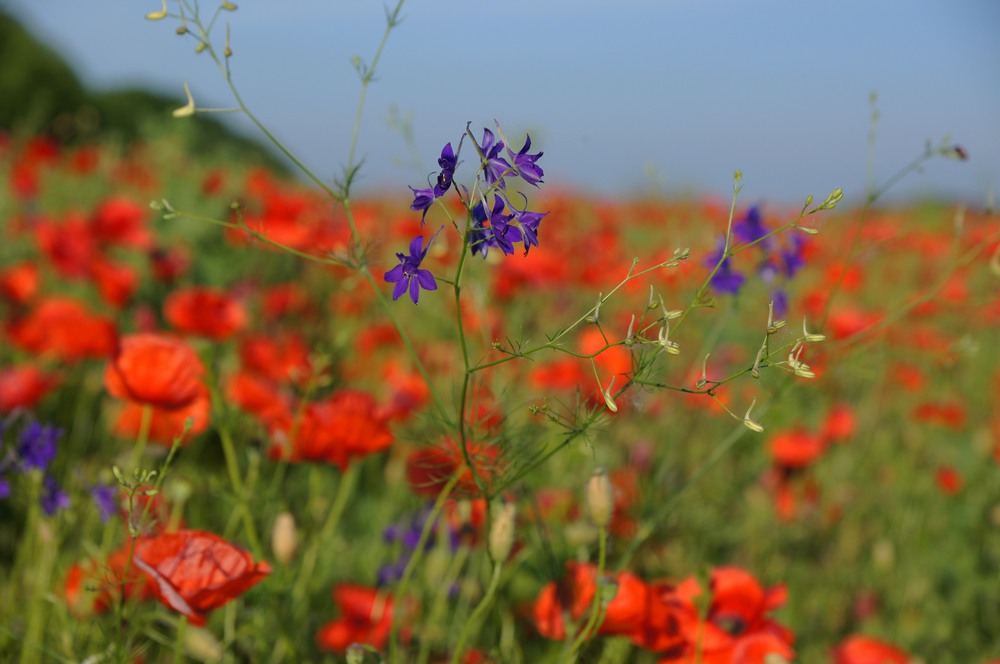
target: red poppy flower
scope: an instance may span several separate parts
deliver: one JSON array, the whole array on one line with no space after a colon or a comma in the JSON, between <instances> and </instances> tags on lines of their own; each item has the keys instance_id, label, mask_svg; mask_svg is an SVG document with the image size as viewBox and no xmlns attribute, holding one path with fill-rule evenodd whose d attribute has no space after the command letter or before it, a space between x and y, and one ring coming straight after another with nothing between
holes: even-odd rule
<instances>
[{"instance_id":1,"label":"red poppy flower","mask_svg":"<svg viewBox=\"0 0 1000 664\"><path fill-rule=\"evenodd\" d=\"M113 606L123 590L126 600L144 600L154 598L155 592L135 565L128 565L132 542L126 542L123 546L113 552L102 565L91 560L84 563L74 563L67 572L64 582L64 595L71 612L80 616L96 613L103 613ZM124 577L126 568L129 568L128 579Z\"/></svg>"},{"instance_id":2,"label":"red poppy flower","mask_svg":"<svg viewBox=\"0 0 1000 664\"><path fill-rule=\"evenodd\" d=\"M349 390L343 390L334 393L324 401L311 404L307 407L287 448L277 446L272 449L272 455L286 458L292 461L324 461L345 468L352 459L361 458L390 447L394 439L384 418L378 415L374 399L366 393Z\"/></svg>"},{"instance_id":3,"label":"red poppy flower","mask_svg":"<svg viewBox=\"0 0 1000 664\"><path fill-rule=\"evenodd\" d=\"M91 265L91 275L104 301L113 307L120 307L127 303L133 296L138 286L138 277L134 270L128 266L116 264L102 258L96 258Z\"/></svg>"},{"instance_id":4,"label":"red poppy flower","mask_svg":"<svg viewBox=\"0 0 1000 664\"><path fill-rule=\"evenodd\" d=\"M240 358L244 368L280 384L291 382L298 384L308 379L312 372L309 359L309 349L302 337L294 333L265 336L249 336L240 343Z\"/></svg>"},{"instance_id":5,"label":"red poppy flower","mask_svg":"<svg viewBox=\"0 0 1000 664\"><path fill-rule=\"evenodd\" d=\"M24 365L0 370L0 413L9 412L18 407L32 408L58 381L52 376L43 374L35 365Z\"/></svg>"},{"instance_id":6,"label":"red poppy flower","mask_svg":"<svg viewBox=\"0 0 1000 664\"><path fill-rule=\"evenodd\" d=\"M84 278L89 276L92 262L97 254L97 247L84 219L77 217L71 217L58 224L50 221L42 221L35 226L35 236L39 248L62 277L69 278Z\"/></svg>"},{"instance_id":7,"label":"red poppy flower","mask_svg":"<svg viewBox=\"0 0 1000 664\"><path fill-rule=\"evenodd\" d=\"M40 274L37 265L32 263L22 262L0 271L0 296L12 303L24 305L29 302L39 290L40 280Z\"/></svg>"},{"instance_id":8,"label":"red poppy flower","mask_svg":"<svg viewBox=\"0 0 1000 664\"><path fill-rule=\"evenodd\" d=\"M464 467L465 459L460 445L449 438L444 438L440 445L421 448L412 452L407 459L407 477L411 490L420 495L436 497L460 467ZM477 475L487 488L492 485L502 471L499 447L484 442L468 441L467 446L470 459L476 466ZM461 497L478 496L480 492L471 470L465 467L451 494L455 498Z\"/></svg>"},{"instance_id":9,"label":"red poppy flower","mask_svg":"<svg viewBox=\"0 0 1000 664\"><path fill-rule=\"evenodd\" d=\"M710 582L712 598L706 619L702 619L694 599L702 592L695 579L689 579L679 585L675 594L675 601L681 610L676 615L680 630L686 641L686 647L662 660L661 664L697 661L714 664L730 664L735 661L744 664L764 664L768 654L777 654L789 661L794 655L792 649L793 635L783 626L769 618L766 614L782 605L786 598L785 588L781 586L765 590L751 574L739 569L730 567L713 569Z\"/></svg>"},{"instance_id":10,"label":"red poppy flower","mask_svg":"<svg viewBox=\"0 0 1000 664\"><path fill-rule=\"evenodd\" d=\"M907 653L889 644L871 638L860 636L851 636L840 643L834 651L834 664L908 664L910 658Z\"/></svg>"},{"instance_id":11,"label":"red poppy flower","mask_svg":"<svg viewBox=\"0 0 1000 664\"><path fill-rule=\"evenodd\" d=\"M193 287L176 291L167 297L164 307L165 318L174 327L183 332L201 336L218 341L227 339L245 327L247 319L246 310L240 302L224 292L214 289L199 287Z\"/></svg>"},{"instance_id":12,"label":"red poppy flower","mask_svg":"<svg viewBox=\"0 0 1000 664\"><path fill-rule=\"evenodd\" d=\"M247 371L241 371L230 379L227 386L227 397L243 410L256 416L266 428L289 430L292 420L290 397L270 382Z\"/></svg>"},{"instance_id":13,"label":"red poppy flower","mask_svg":"<svg viewBox=\"0 0 1000 664\"><path fill-rule=\"evenodd\" d=\"M961 403L953 401L951 402L926 402L918 405L913 412L914 418L920 421L941 426L954 430L961 430L966 424L966 409Z\"/></svg>"},{"instance_id":14,"label":"red poppy flower","mask_svg":"<svg viewBox=\"0 0 1000 664\"><path fill-rule=\"evenodd\" d=\"M183 406L176 408L153 407L147 435L149 441L168 446L183 433L188 419L191 418L192 424L181 444L186 444L194 436L207 430L210 420L211 401L207 388L202 385L199 394L194 400ZM134 439L141 433L144 405L131 401L126 403L115 424L115 432L120 437Z\"/></svg>"},{"instance_id":15,"label":"red poppy flower","mask_svg":"<svg viewBox=\"0 0 1000 664\"><path fill-rule=\"evenodd\" d=\"M953 468L944 466L938 468L935 474L935 481L940 491L947 496L953 496L960 492L963 486L963 479L961 474Z\"/></svg>"},{"instance_id":16,"label":"red poppy flower","mask_svg":"<svg viewBox=\"0 0 1000 664\"><path fill-rule=\"evenodd\" d=\"M168 409L175 409L188 406L203 394L202 378L204 368L195 351L182 340L159 334L135 334L122 338L118 353L106 367L104 377L105 386L112 395L142 404Z\"/></svg>"},{"instance_id":17,"label":"red poppy flower","mask_svg":"<svg viewBox=\"0 0 1000 664\"><path fill-rule=\"evenodd\" d=\"M365 644L381 651L387 643L391 628L395 601L393 597L377 590L363 586L350 584L341 584L333 589L333 598L341 613L341 617L324 625L316 635L316 641L320 648L335 652L343 652L353 643ZM408 639L408 630L404 628L400 633L404 640Z\"/></svg>"},{"instance_id":18,"label":"red poppy flower","mask_svg":"<svg viewBox=\"0 0 1000 664\"><path fill-rule=\"evenodd\" d=\"M90 221L91 232L96 239L103 243L144 249L150 245L151 234L144 224L149 212L148 207L121 197L113 197L102 202L95 210Z\"/></svg>"},{"instance_id":19,"label":"red poppy flower","mask_svg":"<svg viewBox=\"0 0 1000 664\"><path fill-rule=\"evenodd\" d=\"M800 428L776 434L771 438L770 449L771 456L775 464L783 468L803 468L810 465L820 457L827 446L822 438Z\"/></svg>"},{"instance_id":20,"label":"red poppy flower","mask_svg":"<svg viewBox=\"0 0 1000 664\"><path fill-rule=\"evenodd\" d=\"M551 582L544 587L535 602L533 612L536 627L541 635L549 639L562 640L566 638L564 616L568 612L579 628L584 624L597 590L595 565L572 562L567 563L568 573L558 584ZM622 572L613 577L617 588L614 599L608 604L598 634L627 635L642 644L646 637L649 614L654 598L651 588L638 577L628 572Z\"/></svg>"},{"instance_id":21,"label":"red poppy flower","mask_svg":"<svg viewBox=\"0 0 1000 664\"><path fill-rule=\"evenodd\" d=\"M113 352L117 334L114 323L108 319L92 314L82 305L72 300L60 298L48 298L39 303L26 317L11 323L8 327L8 333L12 342L24 350L42 355L52 355L67 361L75 361L87 358L108 356Z\"/></svg>"},{"instance_id":22,"label":"red poppy flower","mask_svg":"<svg viewBox=\"0 0 1000 664\"><path fill-rule=\"evenodd\" d=\"M856 426L856 417L852 408L845 404L836 404L829 412L823 426L821 437L825 442L830 443L834 442L839 443L843 442L851 438L854 433Z\"/></svg>"},{"instance_id":23,"label":"red poppy flower","mask_svg":"<svg viewBox=\"0 0 1000 664\"><path fill-rule=\"evenodd\" d=\"M241 595L270 574L272 568L265 562L254 563L250 554L212 533L196 530L182 530L139 539L136 545L133 562L149 579L154 593L163 604L187 617L192 624L201 626L206 623L208 613Z\"/></svg>"}]
</instances>

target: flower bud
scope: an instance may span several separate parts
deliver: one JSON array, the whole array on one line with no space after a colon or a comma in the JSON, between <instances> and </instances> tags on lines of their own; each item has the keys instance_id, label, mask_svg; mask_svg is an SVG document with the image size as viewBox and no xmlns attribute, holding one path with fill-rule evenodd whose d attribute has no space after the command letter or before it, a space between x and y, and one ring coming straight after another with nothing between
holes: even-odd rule
<instances>
[{"instance_id":1,"label":"flower bud","mask_svg":"<svg viewBox=\"0 0 1000 664\"><path fill-rule=\"evenodd\" d=\"M610 522L614 509L613 488L605 468L597 468L588 481L586 487L586 502L588 511L594 524L600 527L606 527Z\"/></svg>"},{"instance_id":2,"label":"flower bud","mask_svg":"<svg viewBox=\"0 0 1000 664\"><path fill-rule=\"evenodd\" d=\"M194 116L195 110L195 103L186 82L184 84L184 90L187 98L187 102L184 106L174 110L172 114L174 118L181 118Z\"/></svg>"},{"instance_id":3,"label":"flower bud","mask_svg":"<svg viewBox=\"0 0 1000 664\"><path fill-rule=\"evenodd\" d=\"M291 562L297 551L299 541L294 517L288 512L282 512L276 517L272 530L272 550L276 559L283 564L287 564Z\"/></svg>"},{"instance_id":4,"label":"flower bud","mask_svg":"<svg viewBox=\"0 0 1000 664\"><path fill-rule=\"evenodd\" d=\"M203 628L188 625L184 630L183 637L184 649L188 655L197 661L208 663L221 662L224 655L224 650L221 644L211 632Z\"/></svg>"},{"instance_id":5,"label":"flower bud","mask_svg":"<svg viewBox=\"0 0 1000 664\"><path fill-rule=\"evenodd\" d=\"M506 560L510 553L514 540L515 518L516 508L514 503L505 503L496 510L489 534L489 550L491 558L498 564Z\"/></svg>"},{"instance_id":6,"label":"flower bud","mask_svg":"<svg viewBox=\"0 0 1000 664\"><path fill-rule=\"evenodd\" d=\"M160 20L166 17L168 12L167 11L166 0L162 0L162 6L160 11L153 12L146 14L145 18L148 20Z\"/></svg>"}]
</instances>

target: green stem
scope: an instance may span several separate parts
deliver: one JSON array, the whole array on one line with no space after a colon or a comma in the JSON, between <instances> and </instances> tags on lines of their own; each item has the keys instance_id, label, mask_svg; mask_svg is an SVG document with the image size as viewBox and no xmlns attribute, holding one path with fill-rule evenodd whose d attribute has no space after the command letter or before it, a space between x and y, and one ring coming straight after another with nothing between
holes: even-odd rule
<instances>
[{"instance_id":1,"label":"green stem","mask_svg":"<svg viewBox=\"0 0 1000 664\"><path fill-rule=\"evenodd\" d=\"M306 607L306 594L310 581L314 580L314 573L318 560L321 548L328 545L335 532L357 482L359 462L349 463L347 469L343 472L335 497L323 526L316 537L312 538L309 548L304 556L292 593L292 606Z\"/></svg>"},{"instance_id":2,"label":"green stem","mask_svg":"<svg viewBox=\"0 0 1000 664\"><path fill-rule=\"evenodd\" d=\"M489 608L499 586L502 568L502 563L498 561L494 566L493 573L489 585L485 594L468 619L465 623L461 632L451 659L451 664L458 664L461 660L461 655L464 653L466 641L473 626L478 626L483 616Z\"/></svg>"},{"instance_id":3,"label":"green stem","mask_svg":"<svg viewBox=\"0 0 1000 664\"><path fill-rule=\"evenodd\" d=\"M595 635L603 619L604 608L602 583L606 564L607 542L607 527L603 525L599 527L599 555L598 566L595 577L595 592L588 621L584 627L573 641L572 646L563 661L565 663L571 662L584 643Z\"/></svg>"},{"instance_id":4,"label":"green stem","mask_svg":"<svg viewBox=\"0 0 1000 664\"><path fill-rule=\"evenodd\" d=\"M141 463L142 457L147 444L153 415L153 407L145 403L142 407L139 432L137 438L131 457L131 465L135 468L139 468Z\"/></svg>"},{"instance_id":5,"label":"green stem","mask_svg":"<svg viewBox=\"0 0 1000 664\"><path fill-rule=\"evenodd\" d=\"M419 539L405 568L395 595L395 603L396 609L393 611L389 642L388 661L395 663L400 662L401 655L399 641L400 618L405 609L405 604L411 578L417 565L422 559L426 544L448 499L450 494L458 483L465 471L465 466L459 467L440 492L424 524Z\"/></svg>"}]
</instances>

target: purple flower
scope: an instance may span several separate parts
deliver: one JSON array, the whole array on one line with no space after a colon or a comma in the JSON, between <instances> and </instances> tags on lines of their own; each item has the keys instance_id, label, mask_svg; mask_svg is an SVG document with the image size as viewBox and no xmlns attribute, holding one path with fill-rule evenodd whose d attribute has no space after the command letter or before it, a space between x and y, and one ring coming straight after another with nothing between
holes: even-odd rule
<instances>
[{"instance_id":1,"label":"purple flower","mask_svg":"<svg viewBox=\"0 0 1000 664\"><path fill-rule=\"evenodd\" d=\"M482 146L479 146L483 161L483 171L488 184L497 183L500 188L505 188L504 177L512 172L513 168L505 159L499 156L504 147L504 143L495 141L494 134L489 130L484 128Z\"/></svg>"},{"instance_id":2,"label":"purple flower","mask_svg":"<svg viewBox=\"0 0 1000 664\"><path fill-rule=\"evenodd\" d=\"M792 278L805 265L805 261L802 254L807 242L802 238L798 236L793 236L791 240L792 247L786 249L782 249L780 253L783 264L784 272L788 278Z\"/></svg>"},{"instance_id":3,"label":"purple flower","mask_svg":"<svg viewBox=\"0 0 1000 664\"><path fill-rule=\"evenodd\" d=\"M414 194L414 199L410 207L411 210L418 211L422 211L421 224L424 224L427 211L433 203L436 197L435 190L431 188L417 189L410 187Z\"/></svg>"},{"instance_id":4,"label":"purple flower","mask_svg":"<svg viewBox=\"0 0 1000 664\"><path fill-rule=\"evenodd\" d=\"M415 305L418 301L420 289L432 291L437 289L437 283L430 271L419 267L427 252L435 234L428 243L427 247L423 248L423 236L417 236L411 242L408 255L396 252L400 264L385 273L384 280L389 283L394 283L393 296L394 302L409 289L410 298Z\"/></svg>"},{"instance_id":5,"label":"purple flower","mask_svg":"<svg viewBox=\"0 0 1000 664\"><path fill-rule=\"evenodd\" d=\"M733 230L735 237L741 242L745 244L749 244L760 240L770 232L765 226L758 206L753 206L747 212L745 218L734 223ZM765 248L769 248L771 243L770 238L761 242Z\"/></svg>"},{"instance_id":6,"label":"purple flower","mask_svg":"<svg viewBox=\"0 0 1000 664\"><path fill-rule=\"evenodd\" d=\"M745 278L742 274L733 271L731 265L729 257L725 257L715 274L712 278L710 283L713 288L719 292L737 294L743 285ZM714 268L723 257L725 247L723 243L717 251L709 255L705 260L706 265Z\"/></svg>"},{"instance_id":7,"label":"purple flower","mask_svg":"<svg viewBox=\"0 0 1000 664\"><path fill-rule=\"evenodd\" d=\"M450 142L442 150L438 163L442 170L440 172L433 190L435 198L442 196L448 190L452 183L455 170L457 166L457 157L453 150Z\"/></svg>"},{"instance_id":8,"label":"purple flower","mask_svg":"<svg viewBox=\"0 0 1000 664\"><path fill-rule=\"evenodd\" d=\"M99 485L91 488L90 493L99 511L102 522L107 523L110 518L116 511L116 490L114 486L107 486Z\"/></svg>"},{"instance_id":9,"label":"purple flower","mask_svg":"<svg viewBox=\"0 0 1000 664\"><path fill-rule=\"evenodd\" d=\"M499 196L495 196L493 208L488 215L483 202L478 203L471 212L473 222L470 239L473 255L480 251L485 259L489 247L498 246L503 253L510 255L514 253L513 243L522 241L523 237L519 228L509 223L514 217L513 215L504 215L505 201Z\"/></svg>"},{"instance_id":10,"label":"purple flower","mask_svg":"<svg viewBox=\"0 0 1000 664\"><path fill-rule=\"evenodd\" d=\"M523 236L524 248L524 255L527 255L531 245L538 247L537 232L541 221L548 213L540 213L526 210L519 210L511 205L513 217L517 222Z\"/></svg>"},{"instance_id":11,"label":"purple flower","mask_svg":"<svg viewBox=\"0 0 1000 664\"><path fill-rule=\"evenodd\" d=\"M772 296L773 308L774 316L779 319L783 318L787 312L788 306L787 294L783 289L779 288L773 291Z\"/></svg>"},{"instance_id":12,"label":"purple flower","mask_svg":"<svg viewBox=\"0 0 1000 664\"><path fill-rule=\"evenodd\" d=\"M533 155L527 153L531 145L530 135L527 135L525 144L522 148L516 155L507 147L507 152L513 162L514 168L520 177L530 184L537 187L537 186L545 172L534 163L545 153L541 152Z\"/></svg>"},{"instance_id":13,"label":"purple flower","mask_svg":"<svg viewBox=\"0 0 1000 664\"><path fill-rule=\"evenodd\" d=\"M5 499L11 494L10 485L9 481L4 478L0 477L0 500Z\"/></svg>"},{"instance_id":14,"label":"purple flower","mask_svg":"<svg viewBox=\"0 0 1000 664\"><path fill-rule=\"evenodd\" d=\"M35 468L44 471L56 454L56 441L63 431L53 426L43 426L34 420L21 432L18 454L21 459L22 469L27 470Z\"/></svg>"},{"instance_id":15,"label":"purple flower","mask_svg":"<svg viewBox=\"0 0 1000 664\"><path fill-rule=\"evenodd\" d=\"M58 510L67 508L70 504L69 497L58 485L54 477L47 475L44 479L41 500L41 505L46 515L51 516L55 514Z\"/></svg>"}]
</instances>

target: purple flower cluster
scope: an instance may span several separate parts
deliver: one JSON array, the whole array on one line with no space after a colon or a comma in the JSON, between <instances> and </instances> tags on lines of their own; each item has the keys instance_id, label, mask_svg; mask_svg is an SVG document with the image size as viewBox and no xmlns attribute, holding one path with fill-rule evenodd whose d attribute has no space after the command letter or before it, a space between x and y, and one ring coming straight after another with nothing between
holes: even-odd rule
<instances>
[{"instance_id":1,"label":"purple flower cluster","mask_svg":"<svg viewBox=\"0 0 1000 664\"><path fill-rule=\"evenodd\" d=\"M22 428L12 445L4 445L3 453L0 457L0 499L8 498L11 493L11 473L25 475L33 470L42 473L42 491L40 499L43 510L49 516L69 505L69 499L56 480L49 472L49 467L56 454L57 442L63 431L48 424L44 426L32 419L27 425ZM10 422L0 422L0 437L10 428ZM17 417L16 412L11 421Z\"/></svg>"},{"instance_id":2,"label":"purple flower cluster","mask_svg":"<svg viewBox=\"0 0 1000 664\"><path fill-rule=\"evenodd\" d=\"M785 246L778 245L773 237L768 237L769 230L764 222L759 207L753 206L747 211L746 215L733 223L733 234L737 241L744 244L755 244L761 251L761 258L756 269L757 276L767 284L772 285L772 298L775 316L783 317L787 309L787 296L783 286L784 282L792 278L805 265L804 252L806 241L800 236L793 236ZM734 270L729 257L723 258L726 243L722 240L714 252L706 257L705 264L713 268L720 264L710 283L715 290L721 293L738 294L746 282L746 276Z\"/></svg>"},{"instance_id":3,"label":"purple flower cluster","mask_svg":"<svg viewBox=\"0 0 1000 664\"><path fill-rule=\"evenodd\" d=\"M416 514L386 528L383 534L384 541L391 544L396 543L400 544L400 552L395 561L381 567L377 573L378 585L382 587L393 584L401 579L410 560L416 550L422 532L433 509L433 505L427 505ZM449 549L454 553L458 548L461 542L461 533L448 526L447 534ZM436 523L424 546L425 551L432 549L436 545L438 528Z\"/></svg>"},{"instance_id":4,"label":"purple flower cluster","mask_svg":"<svg viewBox=\"0 0 1000 664\"><path fill-rule=\"evenodd\" d=\"M454 188L468 213L468 233L466 243L473 255L481 255L485 258L490 248L495 247L507 255L515 254L515 244L522 244L525 256L532 246L538 247L538 227L546 214L527 210L527 200L524 196L524 209L511 204L507 189L508 182L517 179L537 188L545 172L537 163L543 152L530 153L531 139L528 135L523 146L516 154L508 145L498 124L499 139L491 130L484 128L481 143L477 143L467 127L466 132L475 146L480 165L476 175L480 184L471 195L453 182L464 137L455 151L450 142L442 149L438 164L440 168L433 185L420 189L409 187L415 196L409 209L421 212L421 224L425 224L426 214L435 201ZM417 304L420 290L435 290L438 284L432 274L421 265L433 238L423 248L423 236L418 236L411 241L409 254L396 253L400 264L385 273L384 280L393 284L394 301L408 291L412 301ZM491 193L493 197L492 205L487 198Z\"/></svg>"},{"instance_id":5,"label":"purple flower cluster","mask_svg":"<svg viewBox=\"0 0 1000 664\"><path fill-rule=\"evenodd\" d=\"M69 496L49 469L57 453L57 444L64 431L52 425L42 425L29 414L16 411L5 420L0 420L0 500L8 498L12 492L12 481L18 477L34 472L41 475L41 489L39 500L44 513L50 517L57 512L70 506ZM106 522L115 509L114 488L97 485L90 492L100 512L102 520ZM23 424L15 428L16 421L23 416ZM8 445L4 439L9 439Z\"/></svg>"}]
</instances>

